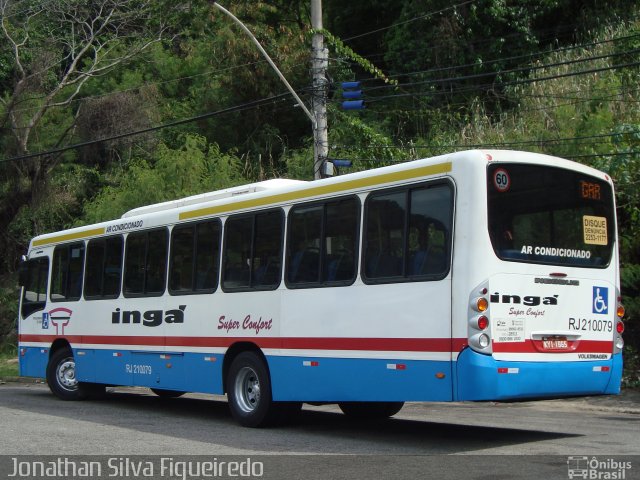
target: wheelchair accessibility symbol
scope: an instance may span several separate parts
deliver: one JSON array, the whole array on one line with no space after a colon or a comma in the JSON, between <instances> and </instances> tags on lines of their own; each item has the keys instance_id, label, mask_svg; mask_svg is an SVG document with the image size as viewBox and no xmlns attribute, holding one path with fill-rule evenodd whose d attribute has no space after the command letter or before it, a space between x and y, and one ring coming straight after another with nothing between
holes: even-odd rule
<instances>
[{"instance_id":1,"label":"wheelchair accessibility symbol","mask_svg":"<svg viewBox=\"0 0 640 480\"><path fill-rule=\"evenodd\" d=\"M608 314L608 287L602 287L594 286L593 289L592 312L598 314Z\"/></svg>"}]
</instances>

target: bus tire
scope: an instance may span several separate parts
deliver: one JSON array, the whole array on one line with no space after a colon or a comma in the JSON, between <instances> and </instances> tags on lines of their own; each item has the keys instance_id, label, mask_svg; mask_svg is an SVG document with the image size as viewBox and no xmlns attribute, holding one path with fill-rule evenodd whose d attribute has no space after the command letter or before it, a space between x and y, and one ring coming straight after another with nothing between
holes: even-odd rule
<instances>
[{"instance_id":1,"label":"bus tire","mask_svg":"<svg viewBox=\"0 0 640 480\"><path fill-rule=\"evenodd\" d=\"M404 402L343 402L338 404L343 413L351 418L364 420L381 419L388 418L396 414L402 409Z\"/></svg>"},{"instance_id":2,"label":"bus tire","mask_svg":"<svg viewBox=\"0 0 640 480\"><path fill-rule=\"evenodd\" d=\"M228 372L226 386L230 410L234 419L243 426L255 428L279 424L294 418L301 407L301 402L273 402L270 378L266 363L254 352L247 351L239 354L233 361Z\"/></svg>"},{"instance_id":3,"label":"bus tire","mask_svg":"<svg viewBox=\"0 0 640 480\"><path fill-rule=\"evenodd\" d=\"M100 384L82 383L77 380L76 374L75 361L72 351L68 348L63 348L54 352L51 356L48 363L46 373L46 377L49 388L54 395L63 400L81 400L91 396L99 396L104 393L105 386Z\"/></svg>"},{"instance_id":4,"label":"bus tire","mask_svg":"<svg viewBox=\"0 0 640 480\"><path fill-rule=\"evenodd\" d=\"M185 394L187 392L172 390L171 390L151 388L150 390L159 397L169 399L173 398L177 398Z\"/></svg>"}]
</instances>

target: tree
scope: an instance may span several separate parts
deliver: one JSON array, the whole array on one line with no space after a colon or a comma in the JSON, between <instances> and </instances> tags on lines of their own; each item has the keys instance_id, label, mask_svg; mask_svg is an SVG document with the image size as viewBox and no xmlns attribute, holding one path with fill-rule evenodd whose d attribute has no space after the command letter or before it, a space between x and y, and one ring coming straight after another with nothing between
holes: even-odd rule
<instances>
[{"instance_id":1,"label":"tree","mask_svg":"<svg viewBox=\"0 0 640 480\"><path fill-rule=\"evenodd\" d=\"M114 174L110 185L104 188L90 201L84 205L84 216L77 224L93 223L120 217L125 211L145 205L171 200L205 192L218 190L243 183L242 165L239 159L232 154L221 152L217 144L208 143L204 137L198 135L186 134L183 145L178 148L171 148L162 143L157 146L154 162L141 158L134 158L125 173L121 171Z\"/></svg>"},{"instance_id":2,"label":"tree","mask_svg":"<svg viewBox=\"0 0 640 480\"><path fill-rule=\"evenodd\" d=\"M0 128L10 133L4 136L0 145L6 157L23 156L34 150L43 150L58 146L73 134L81 109L78 100L88 80L105 75L160 41L169 34L167 23L161 20L162 2L146 0L59 0L48 2L33 0L0 0L0 117ZM0 219L3 225L9 225L24 206L35 207L45 196L50 171L65 157L59 155L48 155L39 157L0 163L3 181L0 187ZM0 241L0 249L15 241L6 237L6 231Z\"/></svg>"},{"instance_id":3,"label":"tree","mask_svg":"<svg viewBox=\"0 0 640 480\"><path fill-rule=\"evenodd\" d=\"M51 2L12 2L8 0L0 0L0 19L3 35L11 52L14 66L14 78L10 89L0 99L4 106L16 144L17 154L28 153L29 142L34 129L50 108L68 106L80 93L84 84L90 79L107 73L115 67L137 55L153 44L162 40L167 25L152 21L150 2L142 2L135 0L71 0ZM24 108L25 102L31 108Z\"/></svg>"}]
</instances>

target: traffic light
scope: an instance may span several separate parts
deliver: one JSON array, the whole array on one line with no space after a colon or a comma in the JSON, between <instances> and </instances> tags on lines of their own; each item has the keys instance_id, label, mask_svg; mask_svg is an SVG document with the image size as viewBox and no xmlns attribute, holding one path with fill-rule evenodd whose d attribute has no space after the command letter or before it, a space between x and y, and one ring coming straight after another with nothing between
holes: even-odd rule
<instances>
[{"instance_id":1,"label":"traffic light","mask_svg":"<svg viewBox=\"0 0 640 480\"><path fill-rule=\"evenodd\" d=\"M341 85L343 91L342 95L345 100L342 103L342 108L345 110L361 110L365 108L362 90L360 88L360 81L351 81L349 82L342 82Z\"/></svg>"},{"instance_id":2,"label":"traffic light","mask_svg":"<svg viewBox=\"0 0 640 480\"><path fill-rule=\"evenodd\" d=\"M352 166L352 161L344 159L333 159L329 160L334 164L335 167L342 168L348 168Z\"/></svg>"}]
</instances>

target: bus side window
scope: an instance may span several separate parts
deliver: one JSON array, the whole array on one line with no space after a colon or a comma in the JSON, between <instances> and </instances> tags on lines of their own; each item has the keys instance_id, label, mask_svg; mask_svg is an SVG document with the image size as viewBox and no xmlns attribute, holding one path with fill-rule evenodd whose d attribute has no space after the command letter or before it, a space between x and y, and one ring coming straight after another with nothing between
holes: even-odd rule
<instances>
[{"instance_id":1,"label":"bus side window","mask_svg":"<svg viewBox=\"0 0 640 480\"><path fill-rule=\"evenodd\" d=\"M301 284L318 282L320 267L320 250L323 210L322 204L311 206L300 206L292 208L289 213L289 223L287 259L287 274L286 279L288 284Z\"/></svg>"},{"instance_id":2,"label":"bus side window","mask_svg":"<svg viewBox=\"0 0 640 480\"><path fill-rule=\"evenodd\" d=\"M249 266L253 233L253 217L251 216L236 218L229 218L225 225L224 263L222 284L224 288L231 289L244 288L248 288L250 284L250 271Z\"/></svg>"},{"instance_id":3,"label":"bus side window","mask_svg":"<svg viewBox=\"0 0 640 480\"><path fill-rule=\"evenodd\" d=\"M320 203L305 204L293 207L289 213L289 224L287 246L287 286L294 288L304 288L324 286L338 286L350 284L355 279L358 244L359 220L359 204L356 197L349 197Z\"/></svg>"},{"instance_id":4,"label":"bus side window","mask_svg":"<svg viewBox=\"0 0 640 480\"><path fill-rule=\"evenodd\" d=\"M355 197L327 203L325 207L324 241L323 250L323 269L322 280L326 283L337 282L350 283L355 279L356 271L356 261L358 248L359 216L359 205Z\"/></svg>"},{"instance_id":5,"label":"bus side window","mask_svg":"<svg viewBox=\"0 0 640 480\"><path fill-rule=\"evenodd\" d=\"M121 236L117 236L103 239L95 239L88 242L87 248L85 274L84 293L85 299L117 298L120 293L120 288L122 268L123 244L123 240Z\"/></svg>"},{"instance_id":6,"label":"bus side window","mask_svg":"<svg viewBox=\"0 0 640 480\"><path fill-rule=\"evenodd\" d=\"M283 211L279 209L254 214L231 217L226 221L223 260L223 268L222 285L225 290L234 291L245 291L249 289L274 289L279 285L281 276L283 225Z\"/></svg>"},{"instance_id":7,"label":"bus side window","mask_svg":"<svg viewBox=\"0 0 640 480\"><path fill-rule=\"evenodd\" d=\"M195 291L213 291L217 288L218 282L220 255L221 226L219 220L200 223L196 228L196 240L195 242L196 252L194 256L195 268Z\"/></svg>"},{"instance_id":8,"label":"bus side window","mask_svg":"<svg viewBox=\"0 0 640 480\"><path fill-rule=\"evenodd\" d=\"M75 301L80 299L82 290L82 286L84 263L84 243L79 243L75 244L58 246L54 249L51 288L50 296L52 301Z\"/></svg>"},{"instance_id":9,"label":"bus side window","mask_svg":"<svg viewBox=\"0 0 640 480\"><path fill-rule=\"evenodd\" d=\"M403 263L405 244L404 236L407 198L404 191L397 191L392 193L372 194L367 203L366 235L364 264L365 272L365 277L372 279L398 277L403 275Z\"/></svg>"},{"instance_id":10,"label":"bus side window","mask_svg":"<svg viewBox=\"0 0 640 480\"><path fill-rule=\"evenodd\" d=\"M32 314L45 308L46 302L47 285L49 269L49 261L48 257L35 258L37 259L28 260L24 266L25 273L24 278L22 304L21 312L23 319Z\"/></svg>"},{"instance_id":11,"label":"bus side window","mask_svg":"<svg viewBox=\"0 0 640 480\"><path fill-rule=\"evenodd\" d=\"M220 246L220 224L217 220L178 226L174 227L171 238L171 249L169 265L169 290L172 295L213 292L217 287Z\"/></svg>"},{"instance_id":12,"label":"bus side window","mask_svg":"<svg viewBox=\"0 0 640 480\"><path fill-rule=\"evenodd\" d=\"M449 265L451 236L450 235L453 203L452 190L448 184L434 183L372 193L366 202L363 277L367 282L395 282L411 280L434 280L446 275Z\"/></svg>"},{"instance_id":13,"label":"bus side window","mask_svg":"<svg viewBox=\"0 0 640 480\"><path fill-rule=\"evenodd\" d=\"M252 262L252 273L251 286L261 288L270 288L275 287L280 283L282 256L283 226L283 215L281 210L257 214L255 220L253 257Z\"/></svg>"},{"instance_id":14,"label":"bus side window","mask_svg":"<svg viewBox=\"0 0 640 480\"><path fill-rule=\"evenodd\" d=\"M124 279L124 296L158 296L164 292L166 272L168 243L167 238L167 231L164 229L132 233L127 236L126 245Z\"/></svg>"},{"instance_id":15,"label":"bus side window","mask_svg":"<svg viewBox=\"0 0 640 480\"><path fill-rule=\"evenodd\" d=\"M408 261L407 272L408 276L435 275L443 273L447 270L449 221L451 214L451 204L450 189L441 185L430 188L412 189L410 196L410 210L408 244Z\"/></svg>"}]
</instances>

